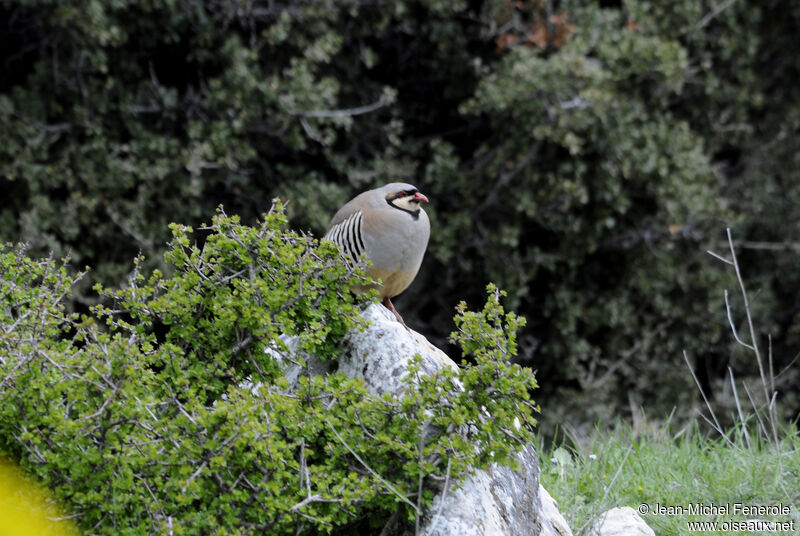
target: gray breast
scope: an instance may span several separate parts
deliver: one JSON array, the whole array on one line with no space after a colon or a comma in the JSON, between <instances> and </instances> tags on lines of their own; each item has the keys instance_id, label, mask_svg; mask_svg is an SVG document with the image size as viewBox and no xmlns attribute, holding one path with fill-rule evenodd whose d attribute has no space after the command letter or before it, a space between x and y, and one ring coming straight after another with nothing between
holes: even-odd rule
<instances>
[{"instance_id":1,"label":"gray breast","mask_svg":"<svg viewBox=\"0 0 800 536\"><path fill-rule=\"evenodd\" d=\"M363 223L363 236L366 247L367 255L373 263L375 267L392 272L401 271L416 274L422 261L427 245L429 237L429 221L424 211L420 210L418 217L414 218L407 212L395 209L389 209L380 213L380 217L365 219Z\"/></svg>"}]
</instances>

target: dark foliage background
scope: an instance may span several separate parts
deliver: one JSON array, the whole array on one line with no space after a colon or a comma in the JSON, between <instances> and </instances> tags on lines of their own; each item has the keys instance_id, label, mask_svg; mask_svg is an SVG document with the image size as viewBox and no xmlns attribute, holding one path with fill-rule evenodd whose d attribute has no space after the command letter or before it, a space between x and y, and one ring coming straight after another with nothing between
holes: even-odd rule
<instances>
[{"instance_id":1,"label":"dark foliage background","mask_svg":"<svg viewBox=\"0 0 800 536\"><path fill-rule=\"evenodd\" d=\"M90 265L94 272L74 294L72 307L82 311L98 300L90 283L121 284L139 251L155 264L169 237L169 221L196 226L210 219L217 204L253 223L274 195L288 200L293 226L320 234L336 209L356 192L396 179L414 183L431 198L432 242L419 278L397 304L410 325L445 346L456 302L480 303L488 280L509 291L510 306L529 319L520 343L520 360L538 371L544 423L586 423L628 414L631 406L643 405L651 415L689 412L698 399L680 352L685 348L693 355L701 379L723 405L728 403L722 384L731 365L743 376L757 371L747 355L732 346L721 293L735 284L725 266L704 253L709 248L725 253L725 226L733 227L760 327L771 334L776 372L789 364L800 346L798 250L800 88L795 50L800 4L791 1L643 0L638 1L472 0L185 1L181 0L0 0L0 240L30 242L29 254L71 254L76 266ZM777 378L783 407L798 414L796 367Z\"/></svg>"}]
</instances>

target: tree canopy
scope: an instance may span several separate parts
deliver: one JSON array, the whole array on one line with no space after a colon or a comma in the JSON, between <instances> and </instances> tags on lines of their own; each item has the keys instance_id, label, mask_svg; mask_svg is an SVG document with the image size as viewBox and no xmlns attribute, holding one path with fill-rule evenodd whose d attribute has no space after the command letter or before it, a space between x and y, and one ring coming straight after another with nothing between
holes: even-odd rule
<instances>
[{"instance_id":1,"label":"tree canopy","mask_svg":"<svg viewBox=\"0 0 800 536\"><path fill-rule=\"evenodd\" d=\"M687 348L696 358L699 376L712 390L724 380L728 364L746 367L730 345L722 291L733 283L727 269L704 252L725 248L725 227L732 227L743 249L741 261L757 293L755 313L772 336L776 371L790 362L800 344L798 246L800 88L793 50L800 6L789 0L746 2L639 0L589 2L577 0L340 0L259 2L148 0L0 0L0 184L0 240L29 242L31 255L67 255L93 273L75 286L68 307L82 312L100 300L88 280L119 286L131 270L131 259L142 251L146 269L170 270L162 261L171 222L195 226L209 220L218 204L253 224L275 195L287 201L292 226L320 234L336 209L356 192L397 179L416 184L431 200L432 240L419 277L397 304L407 321L443 346L452 328L452 308L461 300L479 304L488 281L508 290L510 306L529 319L519 341L519 361L538 371L547 420L570 416L585 422L625 413L632 402L664 412L695 397L680 351ZM798 373L790 369L778 382L794 386Z\"/></svg>"}]
</instances>

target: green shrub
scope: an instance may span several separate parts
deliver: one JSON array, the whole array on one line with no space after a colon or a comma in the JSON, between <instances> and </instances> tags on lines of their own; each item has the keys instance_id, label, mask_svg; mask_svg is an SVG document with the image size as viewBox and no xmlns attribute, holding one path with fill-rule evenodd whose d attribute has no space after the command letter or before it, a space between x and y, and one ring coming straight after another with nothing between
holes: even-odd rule
<instances>
[{"instance_id":1,"label":"green shrub","mask_svg":"<svg viewBox=\"0 0 800 536\"><path fill-rule=\"evenodd\" d=\"M493 286L484 312L471 314L460 307L455 338L476 361L459 375L451 369L411 384L401 398L368 395L362 382L338 374L302 378L296 390L290 390L278 364L264 349L282 334L297 334L302 349L325 359L335 358L344 332L361 327L358 310L370 297L355 297L347 290L365 276L342 262L334 246L288 230L281 205L275 206L256 227L246 227L220 210L205 231L209 234L202 248L192 243L189 228L175 224L165 260L172 266L171 275L143 274L139 257L124 289L97 288L110 305L96 305L90 318L65 311L64 303L72 285L85 274L70 275L63 261L29 259L22 248L2 247L0 259L0 452L11 456L55 493L85 532L97 534L289 534L346 533L354 527L380 526L399 508L411 519L429 503L441 481L459 482L470 470L493 462L512 463L516 448L531 441L535 407L528 392L537 386L531 372L506 362L515 355L515 331L524 322L512 314L505 315Z\"/></svg>"}]
</instances>

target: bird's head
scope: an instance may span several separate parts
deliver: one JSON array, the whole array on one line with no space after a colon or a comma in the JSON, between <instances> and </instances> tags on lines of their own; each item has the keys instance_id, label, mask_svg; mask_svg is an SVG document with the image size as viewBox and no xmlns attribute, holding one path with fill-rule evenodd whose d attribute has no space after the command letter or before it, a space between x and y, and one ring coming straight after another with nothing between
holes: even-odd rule
<instances>
[{"instance_id":1,"label":"bird's head","mask_svg":"<svg viewBox=\"0 0 800 536\"><path fill-rule=\"evenodd\" d=\"M385 187L387 190L385 197L387 203L394 208L410 213L415 216L418 216L421 202L429 202L428 198L417 190L417 188L411 185L402 183L393 183Z\"/></svg>"}]
</instances>

